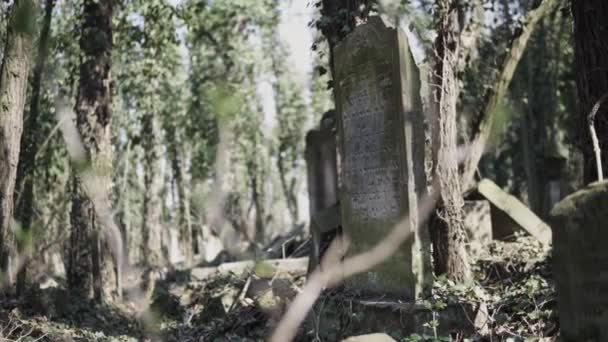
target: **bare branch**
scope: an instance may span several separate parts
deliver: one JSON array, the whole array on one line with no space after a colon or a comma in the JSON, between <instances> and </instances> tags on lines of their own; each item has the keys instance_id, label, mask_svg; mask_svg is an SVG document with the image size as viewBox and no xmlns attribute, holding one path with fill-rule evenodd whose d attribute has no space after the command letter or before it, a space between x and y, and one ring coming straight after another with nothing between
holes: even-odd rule
<instances>
[{"instance_id":1,"label":"bare branch","mask_svg":"<svg viewBox=\"0 0 608 342\"><path fill-rule=\"evenodd\" d=\"M603 172L601 156L601 150L599 144L599 142L595 128L595 119L596 115L600 108L602 103L608 98L608 93L606 93L597 101L590 112L587 117L588 126L593 146L594 153L595 155L598 181L603 181Z\"/></svg>"}]
</instances>

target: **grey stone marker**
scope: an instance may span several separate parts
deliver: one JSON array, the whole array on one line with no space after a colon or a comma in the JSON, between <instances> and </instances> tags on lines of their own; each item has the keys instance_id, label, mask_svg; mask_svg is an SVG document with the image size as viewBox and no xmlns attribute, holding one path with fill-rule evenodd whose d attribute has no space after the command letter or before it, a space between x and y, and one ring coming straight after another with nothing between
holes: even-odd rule
<instances>
[{"instance_id":1,"label":"grey stone marker","mask_svg":"<svg viewBox=\"0 0 608 342\"><path fill-rule=\"evenodd\" d=\"M359 26L343 41L336 46L334 51L336 92L337 96L339 142L341 172L340 200L343 230L351 239L348 255L357 254L368 250L386 237L398 221L411 214L406 228L415 237L409 245L403 244L396 254L371 270L346 280L347 286L365 293L388 295L405 299L416 299L428 290L431 280L431 274L428 229L419 226L418 209L418 199L426 190L424 167L424 139L423 116L421 108L419 73L410 52L404 31L387 26L381 17L369 17L368 23Z\"/></svg>"},{"instance_id":2,"label":"grey stone marker","mask_svg":"<svg viewBox=\"0 0 608 342\"><path fill-rule=\"evenodd\" d=\"M318 265L321 255L320 247L323 234L337 228L340 224L339 215L336 214L339 209L338 202L337 149L335 131L335 111L331 110L325 113L318 129L310 130L306 137L306 146L305 155L307 166L307 175L309 198L310 226L311 234L313 240L309 263L309 273Z\"/></svg>"},{"instance_id":3,"label":"grey stone marker","mask_svg":"<svg viewBox=\"0 0 608 342\"><path fill-rule=\"evenodd\" d=\"M608 198L608 181L592 184L560 201L552 211L550 221L553 232L553 275L556 285L561 334L563 341L608 341Z\"/></svg>"}]
</instances>

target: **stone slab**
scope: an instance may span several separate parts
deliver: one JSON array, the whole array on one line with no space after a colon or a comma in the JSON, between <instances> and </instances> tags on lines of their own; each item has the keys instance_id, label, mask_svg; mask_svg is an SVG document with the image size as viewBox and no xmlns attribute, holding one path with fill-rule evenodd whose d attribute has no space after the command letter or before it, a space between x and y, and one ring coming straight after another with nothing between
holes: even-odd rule
<instances>
[{"instance_id":1,"label":"stone slab","mask_svg":"<svg viewBox=\"0 0 608 342\"><path fill-rule=\"evenodd\" d=\"M318 264L321 256L321 242L323 233L337 227L340 223L335 214L338 203L337 149L335 127L335 111L331 110L325 113L318 128L307 132L305 155L307 169L310 221L310 232L312 239L312 244L309 259L309 272L313 271Z\"/></svg>"}]
</instances>

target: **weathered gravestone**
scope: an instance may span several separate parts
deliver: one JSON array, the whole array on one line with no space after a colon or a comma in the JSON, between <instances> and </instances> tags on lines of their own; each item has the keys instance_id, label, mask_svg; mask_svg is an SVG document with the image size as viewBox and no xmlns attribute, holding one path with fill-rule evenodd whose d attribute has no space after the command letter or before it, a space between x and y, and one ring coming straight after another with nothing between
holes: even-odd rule
<instances>
[{"instance_id":1,"label":"weathered gravestone","mask_svg":"<svg viewBox=\"0 0 608 342\"><path fill-rule=\"evenodd\" d=\"M310 226L312 240L311 252L309 258L309 272L313 270L317 265L321 256L321 240L324 235L339 226L338 186L337 163L337 151L335 131L335 111L331 110L325 113L318 129L310 130L306 137L306 146L305 155L307 166L307 175L309 198Z\"/></svg>"},{"instance_id":2,"label":"weathered gravestone","mask_svg":"<svg viewBox=\"0 0 608 342\"><path fill-rule=\"evenodd\" d=\"M406 227L414 238L411 243L402 245L397 253L375 268L346 280L347 286L365 293L386 294L405 299L414 299L427 290L430 284L431 274L428 230L419 225L418 210L418 199L425 192L424 153L425 141L420 96L420 83L419 74L409 49L404 31L387 26L381 17L370 17L367 23L359 26L343 41L336 45L334 52L340 159L340 200L343 230L350 238L349 255L369 250L389 234L397 222L409 215Z\"/></svg>"},{"instance_id":3,"label":"weathered gravestone","mask_svg":"<svg viewBox=\"0 0 608 342\"><path fill-rule=\"evenodd\" d=\"M563 341L608 341L608 198L608 181L592 184L562 200L552 211L550 221L553 232L553 275L556 285L561 334Z\"/></svg>"}]
</instances>

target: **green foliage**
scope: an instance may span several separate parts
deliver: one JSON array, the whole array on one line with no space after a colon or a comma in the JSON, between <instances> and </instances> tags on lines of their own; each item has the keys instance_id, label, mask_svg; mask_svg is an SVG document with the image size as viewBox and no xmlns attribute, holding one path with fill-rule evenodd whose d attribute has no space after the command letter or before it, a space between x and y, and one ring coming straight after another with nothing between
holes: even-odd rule
<instances>
[{"instance_id":1,"label":"green foliage","mask_svg":"<svg viewBox=\"0 0 608 342\"><path fill-rule=\"evenodd\" d=\"M210 111L215 114L215 118L219 123L219 125L228 125L236 121L241 113L244 105L241 101L241 99L238 95L238 92L235 86L220 83L213 86L208 92L207 97L207 101Z\"/></svg>"},{"instance_id":2,"label":"green foliage","mask_svg":"<svg viewBox=\"0 0 608 342\"><path fill-rule=\"evenodd\" d=\"M13 9L14 13L11 13L11 25L12 29L21 34L32 35L36 33L37 29L37 25L36 18L38 10L36 5L33 0L16 0Z\"/></svg>"}]
</instances>

